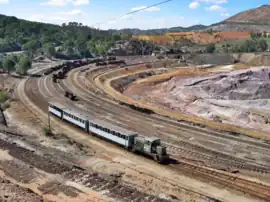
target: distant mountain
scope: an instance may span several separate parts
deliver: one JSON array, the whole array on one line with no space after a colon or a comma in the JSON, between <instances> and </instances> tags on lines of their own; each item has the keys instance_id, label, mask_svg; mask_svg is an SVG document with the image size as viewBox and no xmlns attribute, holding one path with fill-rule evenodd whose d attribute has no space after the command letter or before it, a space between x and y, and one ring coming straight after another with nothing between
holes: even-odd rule
<instances>
[{"instance_id":1,"label":"distant mountain","mask_svg":"<svg viewBox=\"0 0 270 202\"><path fill-rule=\"evenodd\" d=\"M208 27L207 26L201 25L193 25L195 26L187 27L174 27L170 28L152 29L147 30L135 29L128 29L112 30L108 30L115 33L127 34L138 35L152 35L163 34L169 32L183 32L196 31L203 30Z\"/></svg>"},{"instance_id":2,"label":"distant mountain","mask_svg":"<svg viewBox=\"0 0 270 202\"><path fill-rule=\"evenodd\" d=\"M224 22L226 22L231 23L229 22L236 23L234 22L250 23L269 24L270 24L270 5L264 5L262 6L257 8L244 11L231 17Z\"/></svg>"},{"instance_id":3,"label":"distant mountain","mask_svg":"<svg viewBox=\"0 0 270 202\"><path fill-rule=\"evenodd\" d=\"M257 8L251 9L237 14L231 17L226 20L216 24L211 25L206 29L211 29L215 31L239 31L258 32L262 32L267 31L265 32L270 32L270 5L264 5Z\"/></svg>"}]
</instances>

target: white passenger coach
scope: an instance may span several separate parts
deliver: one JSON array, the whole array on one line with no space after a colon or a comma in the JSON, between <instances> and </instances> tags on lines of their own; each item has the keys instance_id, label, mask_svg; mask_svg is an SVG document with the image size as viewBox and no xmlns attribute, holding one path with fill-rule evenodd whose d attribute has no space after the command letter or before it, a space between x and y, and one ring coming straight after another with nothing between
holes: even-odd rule
<instances>
[{"instance_id":1,"label":"white passenger coach","mask_svg":"<svg viewBox=\"0 0 270 202\"><path fill-rule=\"evenodd\" d=\"M88 132L90 132L99 136L106 139L119 144L127 148L129 148L133 145L134 141L134 139L137 135L137 133L109 123L96 118L94 118L90 116L84 112L79 110L75 110L69 109L65 107L58 103L49 102L49 112L50 112L58 117L83 129Z\"/></svg>"}]
</instances>

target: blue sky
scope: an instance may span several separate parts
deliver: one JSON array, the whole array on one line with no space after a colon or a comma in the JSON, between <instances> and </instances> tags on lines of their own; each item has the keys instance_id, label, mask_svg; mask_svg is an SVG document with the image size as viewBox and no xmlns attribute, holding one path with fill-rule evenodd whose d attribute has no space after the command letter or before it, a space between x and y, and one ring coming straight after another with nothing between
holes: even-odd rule
<instances>
[{"instance_id":1,"label":"blue sky","mask_svg":"<svg viewBox=\"0 0 270 202\"><path fill-rule=\"evenodd\" d=\"M139 28L144 29L169 27L178 26L190 26L196 24L203 24L207 25L218 22L227 18L230 16L247 9L254 8L264 4L270 3L270 0L172 0L172 1L132 15L125 16L125 14L131 11L160 2L161 0L76 0L0 0L0 13L29 20L61 24L65 22L73 21L80 22L87 25L98 27L102 29L114 28L118 29L123 28ZM101 22L107 22L102 24L98 25L96 24Z\"/></svg>"}]
</instances>

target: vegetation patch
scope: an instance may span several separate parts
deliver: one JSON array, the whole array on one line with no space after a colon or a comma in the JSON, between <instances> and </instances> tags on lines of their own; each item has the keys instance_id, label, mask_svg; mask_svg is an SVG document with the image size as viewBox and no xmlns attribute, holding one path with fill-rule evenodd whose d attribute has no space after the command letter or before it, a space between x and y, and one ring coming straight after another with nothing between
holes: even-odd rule
<instances>
[{"instance_id":1,"label":"vegetation patch","mask_svg":"<svg viewBox=\"0 0 270 202\"><path fill-rule=\"evenodd\" d=\"M3 103L2 106L1 106L3 111L4 111L9 108L10 108L10 102L7 101Z\"/></svg>"},{"instance_id":2,"label":"vegetation patch","mask_svg":"<svg viewBox=\"0 0 270 202\"><path fill-rule=\"evenodd\" d=\"M0 105L2 110L5 110L10 107L10 101L9 103L10 95L7 91L0 91Z\"/></svg>"},{"instance_id":3,"label":"vegetation patch","mask_svg":"<svg viewBox=\"0 0 270 202\"><path fill-rule=\"evenodd\" d=\"M5 91L0 91L0 103L3 103L7 101L10 97L9 93Z\"/></svg>"},{"instance_id":4,"label":"vegetation patch","mask_svg":"<svg viewBox=\"0 0 270 202\"><path fill-rule=\"evenodd\" d=\"M53 135L51 128L48 126L44 126L43 128L43 132L45 136L50 137L54 136Z\"/></svg>"}]
</instances>

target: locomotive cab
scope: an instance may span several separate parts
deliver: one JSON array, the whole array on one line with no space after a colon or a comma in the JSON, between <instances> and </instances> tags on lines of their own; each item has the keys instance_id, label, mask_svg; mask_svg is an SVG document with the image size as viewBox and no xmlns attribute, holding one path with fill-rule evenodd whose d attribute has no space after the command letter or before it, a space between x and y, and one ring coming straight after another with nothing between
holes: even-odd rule
<instances>
[{"instance_id":1,"label":"locomotive cab","mask_svg":"<svg viewBox=\"0 0 270 202\"><path fill-rule=\"evenodd\" d=\"M148 138L140 137L136 137L135 140L134 150L145 154L151 156L158 162L162 162L169 158L168 157L166 150L166 147L165 147L161 145L161 141L159 138L153 137L146 137Z\"/></svg>"}]
</instances>

